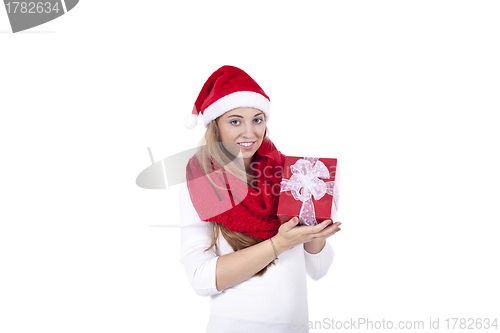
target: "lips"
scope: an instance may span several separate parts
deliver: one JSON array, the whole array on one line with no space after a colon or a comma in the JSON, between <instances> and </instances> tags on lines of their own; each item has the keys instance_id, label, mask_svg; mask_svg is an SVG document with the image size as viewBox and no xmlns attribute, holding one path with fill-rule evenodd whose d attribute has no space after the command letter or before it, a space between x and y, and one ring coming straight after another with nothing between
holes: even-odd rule
<instances>
[{"instance_id":1,"label":"lips","mask_svg":"<svg viewBox=\"0 0 500 333\"><path fill-rule=\"evenodd\" d=\"M255 143L255 141L253 142L241 142L237 144L243 149L247 150L252 149Z\"/></svg>"}]
</instances>

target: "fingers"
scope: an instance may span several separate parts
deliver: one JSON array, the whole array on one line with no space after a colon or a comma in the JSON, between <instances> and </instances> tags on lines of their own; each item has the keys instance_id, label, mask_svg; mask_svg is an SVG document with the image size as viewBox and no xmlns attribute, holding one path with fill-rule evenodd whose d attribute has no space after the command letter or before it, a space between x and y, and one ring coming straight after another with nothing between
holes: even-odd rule
<instances>
[{"instance_id":1,"label":"fingers","mask_svg":"<svg viewBox=\"0 0 500 333\"><path fill-rule=\"evenodd\" d=\"M293 217L293 218L283 224L283 228L287 231L288 231L295 227L299 222L299 221L298 217Z\"/></svg>"},{"instance_id":2,"label":"fingers","mask_svg":"<svg viewBox=\"0 0 500 333\"><path fill-rule=\"evenodd\" d=\"M323 230L314 235L313 238L327 238L332 236L342 229L339 227L341 223L340 222L336 222Z\"/></svg>"},{"instance_id":3,"label":"fingers","mask_svg":"<svg viewBox=\"0 0 500 333\"><path fill-rule=\"evenodd\" d=\"M309 231L312 233L318 233L325 229L329 227L329 225L333 222L329 219L327 219L320 223L312 227L313 228ZM335 225L337 226L340 225L340 222L336 222L336 223L332 225Z\"/></svg>"},{"instance_id":4,"label":"fingers","mask_svg":"<svg viewBox=\"0 0 500 333\"><path fill-rule=\"evenodd\" d=\"M331 219L327 219L316 225L312 226L301 226L296 230L300 230L300 234L304 235L308 235L314 238L323 237L328 234L332 232L332 235L340 229L339 227L341 224L340 220L334 223L333 224ZM298 217L294 217L282 225L284 230L288 232L296 227L299 223Z\"/></svg>"}]
</instances>

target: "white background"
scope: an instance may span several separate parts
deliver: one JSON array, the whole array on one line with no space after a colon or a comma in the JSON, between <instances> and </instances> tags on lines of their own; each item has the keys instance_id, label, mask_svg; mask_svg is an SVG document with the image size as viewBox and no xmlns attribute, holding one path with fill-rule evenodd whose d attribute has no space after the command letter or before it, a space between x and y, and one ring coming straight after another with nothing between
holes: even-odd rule
<instances>
[{"instance_id":1,"label":"white background","mask_svg":"<svg viewBox=\"0 0 500 333\"><path fill-rule=\"evenodd\" d=\"M166 190L146 190L135 186L136 176L151 163L146 147L151 147L155 161L196 146L205 131L201 122L191 132L183 127L183 117L190 113L200 88L212 72L226 63L245 69L263 88L272 100L272 117L268 125L273 142L285 155L338 157L342 180L339 218L343 230L330 239L337 257L328 275L317 282L308 279L310 320L364 318L374 321L424 320L440 318L441 329L448 317L492 318L499 315L499 199L498 122L500 79L500 4L496 1L254 1L250 2L220 1L81 1L73 10L58 19L21 33L12 34L6 12L0 6L0 196L0 332L203 332L208 319L208 299L194 295L179 260L179 218L177 186ZM333 331L319 328L312 332Z\"/></svg>"}]
</instances>

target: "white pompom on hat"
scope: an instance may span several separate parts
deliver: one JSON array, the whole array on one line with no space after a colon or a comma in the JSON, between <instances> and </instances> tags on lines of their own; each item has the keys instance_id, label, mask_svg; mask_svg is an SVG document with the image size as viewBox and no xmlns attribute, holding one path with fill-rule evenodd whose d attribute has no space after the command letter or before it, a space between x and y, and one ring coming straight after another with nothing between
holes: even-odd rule
<instances>
[{"instance_id":1,"label":"white pompom on hat","mask_svg":"<svg viewBox=\"0 0 500 333\"><path fill-rule=\"evenodd\" d=\"M195 103L191 114L184 118L184 124L186 128L191 129L197 125L197 116L202 113L205 128L213 120L224 114L226 112L236 108L251 107L263 111L266 117L266 122L268 122L270 117L270 100L261 87L246 73L242 70L236 67L227 65L221 67L210 76L201 90Z\"/></svg>"},{"instance_id":2,"label":"white pompom on hat","mask_svg":"<svg viewBox=\"0 0 500 333\"><path fill-rule=\"evenodd\" d=\"M189 114L191 115L187 115L184 119L184 126L188 129L192 129L196 127L197 123L197 114Z\"/></svg>"}]
</instances>

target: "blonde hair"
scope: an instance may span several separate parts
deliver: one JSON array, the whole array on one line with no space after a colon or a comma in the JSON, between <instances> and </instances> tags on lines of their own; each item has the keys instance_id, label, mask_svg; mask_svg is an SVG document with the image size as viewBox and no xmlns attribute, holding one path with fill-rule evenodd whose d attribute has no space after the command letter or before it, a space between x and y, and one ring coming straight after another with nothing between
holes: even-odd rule
<instances>
[{"instance_id":1,"label":"blonde hair","mask_svg":"<svg viewBox=\"0 0 500 333\"><path fill-rule=\"evenodd\" d=\"M200 142L200 146L197 153L197 157L200 162L200 164L211 183L216 187L223 190L227 190L227 188L217 186L214 181L210 178L210 173L217 172L221 170L214 170L211 162L215 162L220 166L224 166L224 170L234 175L251 186L255 188L253 175L242 169L231 167L230 162L236 157L225 148L221 141L220 134L217 122L218 118L208 123L204 137ZM235 252L236 251L255 245L264 240L250 236L240 232L231 231L223 225L219 223L213 223L210 246L204 251L207 251L217 247L217 243L220 233ZM274 261L255 274L255 276L261 276L266 272L268 267L274 263ZM263 140L268 136L269 132L266 124Z\"/></svg>"}]
</instances>

